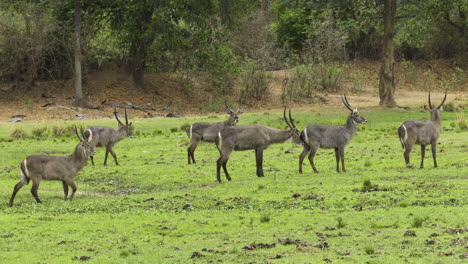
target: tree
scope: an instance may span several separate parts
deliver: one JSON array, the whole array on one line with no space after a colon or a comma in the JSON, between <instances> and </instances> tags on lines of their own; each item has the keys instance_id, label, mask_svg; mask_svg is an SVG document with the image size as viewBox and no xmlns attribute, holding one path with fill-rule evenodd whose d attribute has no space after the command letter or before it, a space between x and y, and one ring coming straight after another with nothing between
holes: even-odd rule
<instances>
[{"instance_id":1,"label":"tree","mask_svg":"<svg viewBox=\"0 0 468 264\"><path fill-rule=\"evenodd\" d=\"M380 72L379 91L380 102L380 106L387 107L396 107L395 97L394 99L395 86L394 65L395 65L394 54L394 45L393 41L394 31L394 27L396 12L396 0L384 0L384 34L383 39L382 60L382 64Z\"/></svg>"},{"instance_id":2,"label":"tree","mask_svg":"<svg viewBox=\"0 0 468 264\"><path fill-rule=\"evenodd\" d=\"M81 4L80 0L75 0L74 3L75 3L74 8L75 6L74 15L74 38L75 42L74 51L74 62L75 68L74 75L75 83L74 81L75 91L75 97L74 106L83 106L85 103L83 99L82 88L81 64L81 50L80 41L81 11Z\"/></svg>"}]
</instances>

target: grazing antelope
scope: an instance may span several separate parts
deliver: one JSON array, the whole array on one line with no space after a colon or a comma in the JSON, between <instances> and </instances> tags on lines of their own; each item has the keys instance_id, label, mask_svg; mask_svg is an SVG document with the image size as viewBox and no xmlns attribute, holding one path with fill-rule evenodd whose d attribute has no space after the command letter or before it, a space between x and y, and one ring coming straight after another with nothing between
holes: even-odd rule
<instances>
[{"instance_id":1,"label":"grazing antelope","mask_svg":"<svg viewBox=\"0 0 468 264\"><path fill-rule=\"evenodd\" d=\"M84 138L88 140L93 147L105 147L106 149L104 164L106 167L108 155L110 152L114 159L116 165L119 165L116 154L113 150L114 145L125 137L131 137L133 131L132 126L132 122L129 123L128 120L127 110L125 108L125 119L126 123L124 124L119 120L117 112L115 108L114 112L114 116L118 122L118 128L116 129L109 127L101 126L97 126L89 127L83 134ZM92 165L94 166L93 156L91 156Z\"/></svg>"},{"instance_id":2,"label":"grazing antelope","mask_svg":"<svg viewBox=\"0 0 468 264\"><path fill-rule=\"evenodd\" d=\"M74 153L70 156L60 156L34 155L27 157L21 164L21 172L22 178L19 183L15 185L13 193L9 202L9 206L13 206L14 199L18 191L32 179L33 184L31 192L37 203L42 203L37 193L39 185L41 180L55 180L62 181L65 200L72 200L77 188L73 181L74 176L87 164L88 157L94 155L94 150L90 143L81 137L78 133L77 129L75 127L75 131L80 141L76 147ZM68 195L69 185L72 189L72 193L68 199Z\"/></svg>"},{"instance_id":3,"label":"grazing antelope","mask_svg":"<svg viewBox=\"0 0 468 264\"><path fill-rule=\"evenodd\" d=\"M227 180L231 180L226 166L231 152L235 150L237 151L254 149L256 154L256 165L257 167L256 174L259 178L264 176L263 169L263 151L271 145L271 144L282 143L291 138L293 138L294 143L300 143L299 133L293 122L290 111L289 114L290 124L286 118L286 110L285 108L283 115L284 120L289 127L286 129L278 129L272 128L262 125L236 126L227 127L219 132L215 141L218 149L220 153L220 157L217 161L217 179L221 184L220 169L222 165Z\"/></svg>"},{"instance_id":4,"label":"grazing antelope","mask_svg":"<svg viewBox=\"0 0 468 264\"><path fill-rule=\"evenodd\" d=\"M235 126L239 120L239 115L243 113L244 111L240 106L235 113L228 105L226 100L225 105L227 113L230 115L229 119L223 122L212 123L208 123L202 122L192 124L186 131L191 143L188 149L188 164L195 163L194 153L197 146L201 141L210 142L214 142L218 132L227 127Z\"/></svg>"},{"instance_id":5,"label":"grazing antelope","mask_svg":"<svg viewBox=\"0 0 468 264\"><path fill-rule=\"evenodd\" d=\"M442 102L438 107L434 108L431 106L430 91L428 97L429 109L425 104L424 109L430 113L430 120L413 120L405 121L398 129L398 133L402 146L405 150L404 155L405 162L407 167L411 169L410 160L410 153L415 143L416 144L421 145L421 161L420 168L423 168L424 164L425 150L426 145L431 144L432 155L433 157L434 167L437 167L436 154L436 147L441 129L441 112L443 109L443 105L447 97L447 89L445 92L445 96Z\"/></svg>"},{"instance_id":6,"label":"grazing antelope","mask_svg":"<svg viewBox=\"0 0 468 264\"><path fill-rule=\"evenodd\" d=\"M302 173L302 164L305 157L309 152L309 161L314 172L319 173L314 164L314 158L319 148L323 148L327 149L332 148L335 150L336 164L336 171L340 173L339 162L341 159L342 167L342 171L346 173L344 158L344 148L357 131L357 126L368 123L358 112L357 108L352 108L345 95L341 97L343 103L351 112L347 119L345 126L332 126L310 125L305 128L300 134L301 140L302 138L304 148L299 158L299 173Z\"/></svg>"}]
</instances>

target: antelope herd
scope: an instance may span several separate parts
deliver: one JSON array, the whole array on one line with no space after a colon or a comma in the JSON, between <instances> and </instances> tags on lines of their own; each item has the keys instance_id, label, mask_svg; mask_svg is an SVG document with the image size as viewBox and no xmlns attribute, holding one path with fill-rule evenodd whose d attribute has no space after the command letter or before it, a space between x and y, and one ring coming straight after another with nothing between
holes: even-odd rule
<instances>
[{"instance_id":1,"label":"antelope herd","mask_svg":"<svg viewBox=\"0 0 468 264\"><path fill-rule=\"evenodd\" d=\"M368 121L359 114L357 108L352 107L345 96L340 97L344 105L350 112L344 126L324 126L316 124L311 124L299 132L295 125L290 110L287 118L285 108L283 114L283 119L287 126L287 129L278 129L258 124L242 126L235 126L239 121L239 116L245 111L240 107L234 112L225 101L225 107L229 118L226 122L210 123L193 123L186 131L191 144L187 150L188 164L195 163L194 153L199 141L214 142L220 154L216 162L217 181L221 183L220 171L222 166L227 181L231 179L226 166L232 151L255 150L257 170L255 174L259 177L264 177L263 166L263 151L271 145L285 142L290 139L295 143L303 146L303 150L299 157L299 173L303 173L302 164L305 157L309 153L308 159L315 174L319 172L314 164L314 158L319 148L334 149L336 160L336 171L340 172L340 159L341 161L341 171L346 172L344 158L344 149L356 132L358 125L365 125ZM93 126L80 133L75 129L79 142L71 156L32 155L23 160L20 167L22 178L15 186L9 203L11 207L18 191L32 180L33 184L31 192L37 203L41 203L37 191L41 180L49 180L62 181L65 200L72 200L77 188L73 181L73 177L86 165L89 157L94 166L93 156L95 147L106 147L104 163L106 165L109 152L113 157L116 165L119 165L116 154L113 150L114 145L125 137L131 137L133 129L125 108L125 124L119 120L117 110L113 111L118 124L118 129L101 126ZM421 163L419 167L423 168L426 145L431 145L434 167L437 167L436 154L436 145L441 129L441 113L443 105L447 98L447 90L440 106L434 108L431 103L430 91L428 98L429 108L424 107L430 114L430 120L415 120L405 121L398 129L398 133L404 152L404 158L407 167L411 167L409 155L415 143L421 146ZM69 187L73 188L72 193L68 197Z\"/></svg>"}]
</instances>

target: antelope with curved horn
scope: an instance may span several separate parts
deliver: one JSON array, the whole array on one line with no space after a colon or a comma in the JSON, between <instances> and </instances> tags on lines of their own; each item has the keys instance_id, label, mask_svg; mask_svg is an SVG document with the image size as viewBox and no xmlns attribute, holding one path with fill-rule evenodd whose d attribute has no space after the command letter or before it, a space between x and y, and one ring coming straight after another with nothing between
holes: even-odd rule
<instances>
[{"instance_id":1,"label":"antelope with curved horn","mask_svg":"<svg viewBox=\"0 0 468 264\"><path fill-rule=\"evenodd\" d=\"M305 157L309 152L309 156L308 158L314 172L318 173L314 163L314 158L319 148L323 148L328 149L332 148L335 150L336 164L336 171L340 173L339 162L341 159L342 167L342 171L346 173L344 158L344 149L357 130L358 125L362 125L367 123L367 120L362 117L358 112L357 108L352 108L345 95L341 97L343 103L349 111L351 111L344 126L332 126L310 125L303 130L300 135L303 142L304 149L299 158L299 173L302 173L302 164Z\"/></svg>"},{"instance_id":2,"label":"antelope with curved horn","mask_svg":"<svg viewBox=\"0 0 468 264\"><path fill-rule=\"evenodd\" d=\"M114 145L121 140L126 137L131 137L133 132L132 122L129 123L128 118L127 109L125 109L125 124L122 123L118 117L118 113L116 109L114 109L114 116L118 123L118 128L116 129L110 127L100 126L93 126L84 131L83 135L85 139L87 139L93 147L105 147L106 149L104 164L106 167L108 155L110 152L114 159L116 165L119 165L116 154L113 150ZM92 164L94 167L94 161L92 155L91 158Z\"/></svg>"},{"instance_id":3,"label":"antelope with curved horn","mask_svg":"<svg viewBox=\"0 0 468 264\"><path fill-rule=\"evenodd\" d=\"M256 165L257 167L256 174L259 178L264 176L263 167L263 151L272 144L282 143L291 138L292 138L295 143L300 143L299 133L292 120L290 110L289 113L289 123L286 117L286 107L282 116L288 127L287 129L278 129L272 128L262 125L236 126L227 127L219 132L215 141L221 157L217 160L217 179L221 184L220 169L222 165L227 180L232 180L227 170L226 164L232 151L238 151L254 149L256 154Z\"/></svg>"},{"instance_id":4,"label":"antelope with curved horn","mask_svg":"<svg viewBox=\"0 0 468 264\"><path fill-rule=\"evenodd\" d=\"M77 188L73 181L74 176L87 164L88 157L94 155L94 150L90 143L79 135L77 128L75 127L76 134L80 141L76 147L74 153L70 156L60 156L34 155L27 157L21 164L21 172L22 178L19 183L15 185L13 193L9 202L9 206L13 206L14 199L18 191L32 180L33 184L31 192L37 203L42 203L37 193L41 180L55 180L62 181L65 200L72 200L77 189ZM68 196L69 186L72 188L72 192L69 198Z\"/></svg>"},{"instance_id":5,"label":"antelope with curved horn","mask_svg":"<svg viewBox=\"0 0 468 264\"><path fill-rule=\"evenodd\" d=\"M190 140L190 145L187 151L188 153L188 164L195 163L194 153L200 141L210 142L214 142L217 135L220 131L226 127L234 126L238 123L239 119L239 115L245 111L239 106L238 111L233 111L228 105L225 99L225 104L226 112L230 115L229 119L223 122L212 123L208 123L202 122L192 124L191 126L187 128L186 132Z\"/></svg>"},{"instance_id":6,"label":"antelope with curved horn","mask_svg":"<svg viewBox=\"0 0 468 264\"><path fill-rule=\"evenodd\" d=\"M402 146L405 150L404 155L405 162L407 167L411 168L410 161L410 153L415 143L416 144L421 145L421 159L420 168L424 168L425 147L430 144L431 146L434 167L437 167L436 154L436 149L437 141L439 137L441 129L441 113L443 109L443 104L445 103L447 96L447 91L446 89L444 98L439 106L433 109L431 102L430 90L428 97L429 109L425 104L424 109L430 113L430 120L413 120L405 121L398 129L398 133Z\"/></svg>"}]
</instances>

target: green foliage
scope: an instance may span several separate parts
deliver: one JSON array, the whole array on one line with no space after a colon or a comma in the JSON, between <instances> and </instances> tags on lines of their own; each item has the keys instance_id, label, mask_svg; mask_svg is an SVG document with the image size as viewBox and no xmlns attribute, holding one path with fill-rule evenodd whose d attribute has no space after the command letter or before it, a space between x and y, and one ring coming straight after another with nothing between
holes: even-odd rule
<instances>
[{"instance_id":1,"label":"green foliage","mask_svg":"<svg viewBox=\"0 0 468 264\"><path fill-rule=\"evenodd\" d=\"M375 253L375 248L373 246L369 245L367 246L366 246L364 250L367 255L374 255Z\"/></svg>"},{"instance_id":2,"label":"green foliage","mask_svg":"<svg viewBox=\"0 0 468 264\"><path fill-rule=\"evenodd\" d=\"M319 72L319 68L312 64L308 64L306 65L299 65L293 68L291 75L285 82L283 87L282 98L284 102L292 100L300 102L305 98L310 98L313 96L314 90L318 88L319 78L318 80Z\"/></svg>"},{"instance_id":3,"label":"green foliage","mask_svg":"<svg viewBox=\"0 0 468 264\"><path fill-rule=\"evenodd\" d=\"M243 104L254 101L261 101L267 93L269 84L272 78L271 74L259 68L258 65L253 62L248 62L244 68L244 69L240 76L241 87L240 90L240 99Z\"/></svg>"},{"instance_id":4,"label":"green foliage","mask_svg":"<svg viewBox=\"0 0 468 264\"><path fill-rule=\"evenodd\" d=\"M413 218L411 223L411 227L415 228L419 228L423 226L422 225L424 221L421 217L416 216L416 217Z\"/></svg>"},{"instance_id":5,"label":"green foliage","mask_svg":"<svg viewBox=\"0 0 468 264\"><path fill-rule=\"evenodd\" d=\"M343 228L347 225L346 224L343 219L342 217L338 217L336 218L337 222L337 226L335 226L339 229Z\"/></svg>"},{"instance_id":6,"label":"green foliage","mask_svg":"<svg viewBox=\"0 0 468 264\"><path fill-rule=\"evenodd\" d=\"M320 82L322 90L328 92L337 92L341 86L342 84L342 76L343 70L338 64L334 63L324 63L320 64Z\"/></svg>"},{"instance_id":7,"label":"green foliage","mask_svg":"<svg viewBox=\"0 0 468 264\"><path fill-rule=\"evenodd\" d=\"M23 139L27 138L27 134L25 130L20 128L18 128L14 130L13 131L10 135L12 138L19 139Z\"/></svg>"},{"instance_id":8,"label":"green foliage","mask_svg":"<svg viewBox=\"0 0 468 264\"><path fill-rule=\"evenodd\" d=\"M36 137L40 138L47 137L49 132L49 130L47 126L41 126L37 127L32 130L32 134Z\"/></svg>"}]
</instances>

